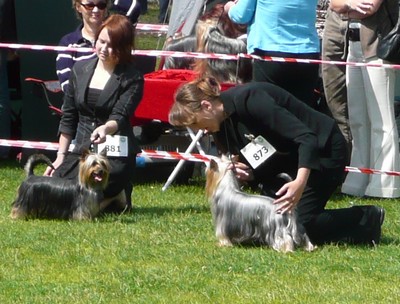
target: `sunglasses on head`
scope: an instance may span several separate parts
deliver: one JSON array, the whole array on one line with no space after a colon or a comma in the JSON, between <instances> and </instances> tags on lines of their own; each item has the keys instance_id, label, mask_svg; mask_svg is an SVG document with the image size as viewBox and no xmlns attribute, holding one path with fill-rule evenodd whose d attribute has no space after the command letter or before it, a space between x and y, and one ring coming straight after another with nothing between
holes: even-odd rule
<instances>
[{"instance_id":1,"label":"sunglasses on head","mask_svg":"<svg viewBox=\"0 0 400 304\"><path fill-rule=\"evenodd\" d=\"M96 4L91 2L89 3L80 3L84 8L88 10L93 10L95 6L96 7L100 10L102 10L106 9L107 5L107 3L105 2L100 2Z\"/></svg>"}]
</instances>

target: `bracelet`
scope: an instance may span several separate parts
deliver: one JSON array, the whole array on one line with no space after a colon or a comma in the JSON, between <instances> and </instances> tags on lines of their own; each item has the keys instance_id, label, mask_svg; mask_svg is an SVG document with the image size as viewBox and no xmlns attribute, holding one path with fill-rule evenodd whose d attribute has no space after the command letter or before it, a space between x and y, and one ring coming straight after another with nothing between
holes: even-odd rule
<instances>
[{"instance_id":1,"label":"bracelet","mask_svg":"<svg viewBox=\"0 0 400 304\"><path fill-rule=\"evenodd\" d=\"M66 152L62 152L58 151L57 154L64 155L64 156L68 153Z\"/></svg>"}]
</instances>

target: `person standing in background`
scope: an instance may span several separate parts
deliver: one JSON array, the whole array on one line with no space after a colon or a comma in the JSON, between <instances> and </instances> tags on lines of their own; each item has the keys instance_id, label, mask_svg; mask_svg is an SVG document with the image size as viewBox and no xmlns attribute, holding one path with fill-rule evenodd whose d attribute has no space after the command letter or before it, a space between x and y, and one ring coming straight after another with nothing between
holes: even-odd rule
<instances>
[{"instance_id":1,"label":"person standing in background","mask_svg":"<svg viewBox=\"0 0 400 304\"><path fill-rule=\"evenodd\" d=\"M148 10L148 0L138 0L140 4L141 12L141 14L147 14Z\"/></svg>"},{"instance_id":2,"label":"person standing in background","mask_svg":"<svg viewBox=\"0 0 400 304\"><path fill-rule=\"evenodd\" d=\"M400 171L400 160L397 129L394 112L394 99L395 73L393 69L378 67L348 65L346 71L349 119L353 142L350 166L360 168L369 168L387 171ZM399 6L398 0L354 0L350 1L344 0L332 0L330 6L335 12L349 15L349 25L347 34L349 39L349 46L347 62L355 63L382 64L387 62L377 57L377 46L380 36L386 35L393 27L391 20L397 20L388 15L392 12L398 12ZM397 176L370 174L372 175L349 172L342 186L342 192L349 195L388 198L395 198L400 197L400 180Z\"/></svg>"},{"instance_id":3,"label":"person standing in background","mask_svg":"<svg viewBox=\"0 0 400 304\"><path fill-rule=\"evenodd\" d=\"M320 59L320 43L316 27L316 16L317 0L288 0L284 1L268 0L240 0L238 1L230 1L225 4L225 10L233 22L247 25L247 53L252 55L305 59ZM319 77L319 66L315 64L278 62L259 60L254 60L253 67L253 81L265 81L277 85L291 93L296 97L314 108L317 108L317 101L314 95L314 90L317 85Z\"/></svg>"},{"instance_id":4,"label":"person standing in background","mask_svg":"<svg viewBox=\"0 0 400 304\"><path fill-rule=\"evenodd\" d=\"M321 66L321 72L325 97L330 111L333 117L336 121L347 142L349 164L352 144L352 138L349 123L347 99L346 76L346 65L341 65L329 64L323 63ZM327 61L345 61L347 53L346 48L346 33L348 22L348 16L344 14L339 14L328 8L326 14L325 25L322 38L322 60Z\"/></svg>"},{"instance_id":5,"label":"person standing in background","mask_svg":"<svg viewBox=\"0 0 400 304\"><path fill-rule=\"evenodd\" d=\"M59 46L94 48L94 39L102 23L108 14L109 0L83 0L82 2L79 0L72 0L72 6L75 11L77 16L83 23L74 31L63 36L59 42ZM56 71L62 90L66 92L72 67L76 62L95 58L96 54L92 51L85 52L70 51L66 52L59 52L56 61Z\"/></svg>"},{"instance_id":6,"label":"person standing in background","mask_svg":"<svg viewBox=\"0 0 400 304\"><path fill-rule=\"evenodd\" d=\"M168 10L170 2L171 1L172 3L172 0L159 0L159 11L158 22L161 24L167 24L169 21L169 17Z\"/></svg>"},{"instance_id":7,"label":"person standing in background","mask_svg":"<svg viewBox=\"0 0 400 304\"><path fill-rule=\"evenodd\" d=\"M140 7L139 0L114 0L112 4L109 0L85 0L81 2L80 0L72 0L72 6L75 11L78 18L82 23L76 30L63 36L59 42L59 46L94 48L94 38L101 24L108 15L109 12L127 16L134 27L137 23L140 13ZM92 51L85 52L69 51L67 52L59 52L56 61L56 71L62 90L65 92L67 88L72 67L76 62L95 58L96 54Z\"/></svg>"}]
</instances>

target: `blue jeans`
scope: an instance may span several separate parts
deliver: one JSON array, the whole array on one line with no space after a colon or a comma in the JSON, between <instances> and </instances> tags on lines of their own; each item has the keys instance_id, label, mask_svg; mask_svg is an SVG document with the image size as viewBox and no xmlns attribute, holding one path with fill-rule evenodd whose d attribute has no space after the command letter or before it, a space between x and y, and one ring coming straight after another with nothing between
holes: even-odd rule
<instances>
[{"instance_id":1,"label":"blue jeans","mask_svg":"<svg viewBox=\"0 0 400 304\"><path fill-rule=\"evenodd\" d=\"M7 139L10 137L11 129L10 124L11 126L11 108L10 101L8 84L7 63L7 49L0 49L0 139ZM9 148L7 147L0 146L0 158L4 158L8 156Z\"/></svg>"}]
</instances>

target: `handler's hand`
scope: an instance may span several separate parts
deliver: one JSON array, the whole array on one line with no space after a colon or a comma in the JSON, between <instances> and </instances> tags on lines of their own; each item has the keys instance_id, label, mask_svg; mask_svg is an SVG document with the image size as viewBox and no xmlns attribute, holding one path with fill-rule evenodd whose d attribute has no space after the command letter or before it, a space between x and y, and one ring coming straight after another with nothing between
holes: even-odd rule
<instances>
[{"instance_id":1,"label":"handler's hand","mask_svg":"<svg viewBox=\"0 0 400 304\"><path fill-rule=\"evenodd\" d=\"M98 127L92 132L90 139L92 143L97 144L104 143L106 140L106 134L107 136L106 129L106 125L102 125Z\"/></svg>"},{"instance_id":2,"label":"handler's hand","mask_svg":"<svg viewBox=\"0 0 400 304\"><path fill-rule=\"evenodd\" d=\"M233 1L228 1L224 6L224 12L227 13L229 12L230 8L236 4L237 2L237 0Z\"/></svg>"},{"instance_id":3,"label":"handler's hand","mask_svg":"<svg viewBox=\"0 0 400 304\"><path fill-rule=\"evenodd\" d=\"M291 211L296 206L300 199L305 188L305 184L296 180L294 180L283 185L276 193L280 197L274 201L274 204L281 204L277 210L278 213L282 214L286 212Z\"/></svg>"},{"instance_id":4,"label":"handler's hand","mask_svg":"<svg viewBox=\"0 0 400 304\"><path fill-rule=\"evenodd\" d=\"M227 167L232 170L233 170L237 178L241 181L250 181L254 179L254 177L252 169L247 165L243 163L239 162L235 162Z\"/></svg>"},{"instance_id":5,"label":"handler's hand","mask_svg":"<svg viewBox=\"0 0 400 304\"><path fill-rule=\"evenodd\" d=\"M43 176L52 176L54 172L54 169L58 168L61 164L63 161L65 157L66 156L62 154L58 154L56 159L53 163L53 168L49 166L48 165L45 171L44 170Z\"/></svg>"},{"instance_id":6,"label":"handler's hand","mask_svg":"<svg viewBox=\"0 0 400 304\"><path fill-rule=\"evenodd\" d=\"M366 0L352 0L348 2L349 10L353 10L357 12L362 14L366 14L373 9L374 5L372 1Z\"/></svg>"}]
</instances>

